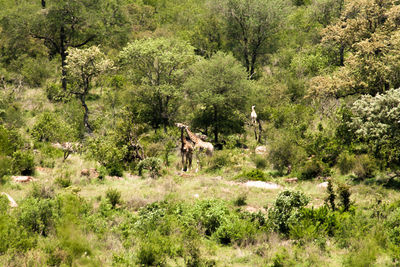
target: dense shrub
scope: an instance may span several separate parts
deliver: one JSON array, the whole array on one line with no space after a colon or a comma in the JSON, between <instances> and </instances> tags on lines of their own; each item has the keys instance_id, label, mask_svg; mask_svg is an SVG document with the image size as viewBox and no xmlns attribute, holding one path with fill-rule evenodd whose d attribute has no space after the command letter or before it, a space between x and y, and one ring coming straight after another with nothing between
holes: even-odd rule
<instances>
[{"instance_id":1,"label":"dense shrub","mask_svg":"<svg viewBox=\"0 0 400 267\"><path fill-rule=\"evenodd\" d=\"M54 188L51 186L47 186L44 184L33 183L32 186L32 187L28 194L29 197L36 198L41 199L39 198L46 199L50 199L54 198Z\"/></svg>"},{"instance_id":2,"label":"dense shrub","mask_svg":"<svg viewBox=\"0 0 400 267\"><path fill-rule=\"evenodd\" d=\"M36 237L29 233L24 228L17 224L14 214L8 212L9 202L6 196L0 194L0 254L6 253L8 249L13 249L19 252L24 252L28 250L36 245Z\"/></svg>"},{"instance_id":3,"label":"dense shrub","mask_svg":"<svg viewBox=\"0 0 400 267\"><path fill-rule=\"evenodd\" d=\"M49 100L53 102L67 101L71 99L71 96L67 94L61 86L60 84L52 83L48 83L45 90L46 91L46 95Z\"/></svg>"},{"instance_id":4,"label":"dense shrub","mask_svg":"<svg viewBox=\"0 0 400 267\"><path fill-rule=\"evenodd\" d=\"M311 158L313 159L307 161L301 169L300 172L299 178L305 180L311 179L320 176L326 176L330 174L329 170L325 164L315 158Z\"/></svg>"},{"instance_id":5,"label":"dense shrub","mask_svg":"<svg viewBox=\"0 0 400 267\"><path fill-rule=\"evenodd\" d=\"M237 177L238 179L248 181L246 180L255 181L269 181L270 179L269 175L258 169L254 169L247 172L244 172L238 175Z\"/></svg>"},{"instance_id":6,"label":"dense shrub","mask_svg":"<svg viewBox=\"0 0 400 267\"><path fill-rule=\"evenodd\" d=\"M296 145L296 141L290 136L280 136L271 143L271 149L269 155L268 153L268 158L276 170L278 170L281 174L286 169L288 170L291 166L293 167L297 165L302 157L302 150Z\"/></svg>"},{"instance_id":7,"label":"dense shrub","mask_svg":"<svg viewBox=\"0 0 400 267\"><path fill-rule=\"evenodd\" d=\"M304 208L300 210L298 220L293 222L289 225L290 231L290 236L295 239L299 239L314 240L319 237L329 236L333 236L336 229L339 223L338 218L339 215L329 210L327 206L322 206L318 208Z\"/></svg>"},{"instance_id":8,"label":"dense shrub","mask_svg":"<svg viewBox=\"0 0 400 267\"><path fill-rule=\"evenodd\" d=\"M363 154L356 157L356 160L355 165L353 170L356 177L357 178L361 180L365 180L364 179L373 177L375 171L377 170L377 166L375 160L372 158L367 154Z\"/></svg>"},{"instance_id":9,"label":"dense shrub","mask_svg":"<svg viewBox=\"0 0 400 267\"><path fill-rule=\"evenodd\" d=\"M351 171L352 171L355 166L356 162L356 159L354 155L348 153L348 152L344 152L340 154L337 161L337 166L339 169L341 174L347 174Z\"/></svg>"},{"instance_id":10,"label":"dense shrub","mask_svg":"<svg viewBox=\"0 0 400 267\"><path fill-rule=\"evenodd\" d=\"M31 175L34 173L35 169L34 157L31 151L24 151L20 150L13 153L13 161L12 159L13 172L17 174L27 175Z\"/></svg>"},{"instance_id":11,"label":"dense shrub","mask_svg":"<svg viewBox=\"0 0 400 267\"><path fill-rule=\"evenodd\" d=\"M266 158L263 157L258 155L255 155L252 159L257 169L264 169L268 166Z\"/></svg>"},{"instance_id":12,"label":"dense shrub","mask_svg":"<svg viewBox=\"0 0 400 267\"><path fill-rule=\"evenodd\" d=\"M153 157L149 157L139 162L138 166L137 166L139 174L141 177L143 174L143 170L148 170L151 178L156 178L160 176L161 167L162 167L161 163L162 163L160 159L158 158Z\"/></svg>"},{"instance_id":13,"label":"dense shrub","mask_svg":"<svg viewBox=\"0 0 400 267\"><path fill-rule=\"evenodd\" d=\"M10 157L6 156L4 156L0 155L0 184L4 182L4 181L3 177L7 175L11 174L12 170L12 160Z\"/></svg>"},{"instance_id":14,"label":"dense shrub","mask_svg":"<svg viewBox=\"0 0 400 267\"><path fill-rule=\"evenodd\" d=\"M116 189L111 189L111 188L106 191L106 197L112 206L112 208L115 208L117 204L121 204L121 193Z\"/></svg>"},{"instance_id":15,"label":"dense shrub","mask_svg":"<svg viewBox=\"0 0 400 267\"><path fill-rule=\"evenodd\" d=\"M209 169L212 170L217 170L230 165L233 163L232 160L232 154L227 150L222 150L220 151L215 151L212 158L210 160L210 165Z\"/></svg>"},{"instance_id":16,"label":"dense shrub","mask_svg":"<svg viewBox=\"0 0 400 267\"><path fill-rule=\"evenodd\" d=\"M34 139L38 141L57 142L61 142L72 139L77 135L74 131L74 129L63 120L54 112L43 112L40 116L34 125L31 131L31 134Z\"/></svg>"},{"instance_id":17,"label":"dense shrub","mask_svg":"<svg viewBox=\"0 0 400 267\"><path fill-rule=\"evenodd\" d=\"M338 191L339 200L343 209L343 211L349 211L351 203L350 199L350 195L351 195L349 186L345 184L339 182L337 191Z\"/></svg>"},{"instance_id":18,"label":"dense shrub","mask_svg":"<svg viewBox=\"0 0 400 267\"><path fill-rule=\"evenodd\" d=\"M59 176L55 179L55 183L62 188L66 188L72 185L72 181L70 177L69 176L61 175L63 176Z\"/></svg>"},{"instance_id":19,"label":"dense shrub","mask_svg":"<svg viewBox=\"0 0 400 267\"><path fill-rule=\"evenodd\" d=\"M279 194L272 208L268 209L268 217L271 223L273 228L281 233L285 234L289 234L289 224L295 224L301 217L300 209L308 204L309 198L303 193L299 191L293 191L285 190Z\"/></svg>"},{"instance_id":20,"label":"dense shrub","mask_svg":"<svg viewBox=\"0 0 400 267\"><path fill-rule=\"evenodd\" d=\"M5 127L6 126L0 125L0 155L12 156L13 153L22 147L23 143L21 136L14 130L10 130Z\"/></svg>"},{"instance_id":21,"label":"dense shrub","mask_svg":"<svg viewBox=\"0 0 400 267\"><path fill-rule=\"evenodd\" d=\"M31 232L37 233L46 236L50 233L51 229L54 227L55 219L58 216L56 208L56 203L54 200L48 199L27 198L23 202L20 208L18 216L18 224L23 226L26 229Z\"/></svg>"}]
</instances>

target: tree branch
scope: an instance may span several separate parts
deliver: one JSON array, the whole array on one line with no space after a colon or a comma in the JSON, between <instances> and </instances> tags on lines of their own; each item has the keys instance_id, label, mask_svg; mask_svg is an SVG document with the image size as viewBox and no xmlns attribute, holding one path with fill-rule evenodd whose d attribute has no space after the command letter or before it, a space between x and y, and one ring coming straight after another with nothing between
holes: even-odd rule
<instances>
[{"instance_id":1,"label":"tree branch","mask_svg":"<svg viewBox=\"0 0 400 267\"><path fill-rule=\"evenodd\" d=\"M77 48L85 45L89 42L93 40L96 36L97 35L93 35L91 36L83 42L79 44L75 45L72 45L72 47Z\"/></svg>"}]
</instances>

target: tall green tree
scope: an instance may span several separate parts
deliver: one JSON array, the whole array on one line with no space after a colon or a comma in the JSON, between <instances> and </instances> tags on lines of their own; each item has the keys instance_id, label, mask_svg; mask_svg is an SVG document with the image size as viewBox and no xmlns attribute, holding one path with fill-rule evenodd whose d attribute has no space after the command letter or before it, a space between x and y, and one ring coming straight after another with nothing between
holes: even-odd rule
<instances>
[{"instance_id":1,"label":"tall green tree","mask_svg":"<svg viewBox=\"0 0 400 267\"><path fill-rule=\"evenodd\" d=\"M92 85L92 81L104 72L112 68L113 63L109 60L106 57L96 45L85 49L71 48L68 49L68 55L66 61L67 65L66 68L68 76L67 76L71 84L68 88L69 92L77 97L81 103L84 110L84 115L83 122L88 133L92 133L93 129L89 122L89 110L86 102L86 98L88 95Z\"/></svg>"},{"instance_id":2,"label":"tall green tree","mask_svg":"<svg viewBox=\"0 0 400 267\"><path fill-rule=\"evenodd\" d=\"M121 51L120 56L121 64L125 66L127 72L133 83L138 86L137 90L134 92L139 102L142 106L142 114L143 120L151 125L155 130L162 126L167 132L167 126L171 125L183 96L181 86L187 75L185 70L196 61L196 57L194 53L194 48L186 42L175 39L158 38L156 39L144 39L135 41L131 43Z\"/></svg>"},{"instance_id":3,"label":"tall green tree","mask_svg":"<svg viewBox=\"0 0 400 267\"><path fill-rule=\"evenodd\" d=\"M195 64L191 69L192 72L185 84L187 91L188 97L191 101L194 112L194 127L203 128L206 133L211 128L216 144L219 140L219 134L227 134L238 133L243 131L244 122L245 118L244 113L247 106L247 96L251 91L251 84L248 80L246 71L243 67L233 56L218 52L208 60L203 60Z\"/></svg>"},{"instance_id":4,"label":"tall green tree","mask_svg":"<svg viewBox=\"0 0 400 267\"><path fill-rule=\"evenodd\" d=\"M259 57L271 50L274 39L273 37L279 28L279 23L283 20L285 12L289 4L284 0L227 0L223 2L223 13L225 18L228 41L232 47L235 55L242 61L250 78L252 77L259 62Z\"/></svg>"}]
</instances>

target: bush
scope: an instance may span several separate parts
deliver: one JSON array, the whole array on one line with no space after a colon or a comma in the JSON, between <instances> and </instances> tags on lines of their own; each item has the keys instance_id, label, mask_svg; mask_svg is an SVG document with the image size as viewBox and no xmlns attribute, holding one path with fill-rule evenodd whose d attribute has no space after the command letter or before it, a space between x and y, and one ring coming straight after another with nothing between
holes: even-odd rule
<instances>
[{"instance_id":1,"label":"bush","mask_svg":"<svg viewBox=\"0 0 400 267\"><path fill-rule=\"evenodd\" d=\"M44 185L45 184L40 185L36 183L33 183L30 191L28 194L29 197L40 199L50 199L54 198L54 189L52 186L48 186Z\"/></svg>"},{"instance_id":2,"label":"bush","mask_svg":"<svg viewBox=\"0 0 400 267\"><path fill-rule=\"evenodd\" d=\"M349 186L345 184L339 183L338 186L338 190L337 188L340 203L343 208L343 211L349 211L350 205L351 205L350 196L351 195Z\"/></svg>"},{"instance_id":3,"label":"bush","mask_svg":"<svg viewBox=\"0 0 400 267\"><path fill-rule=\"evenodd\" d=\"M116 189L111 189L111 188L106 191L106 197L112 206L112 208L115 208L117 204L121 204L121 193Z\"/></svg>"},{"instance_id":4,"label":"bush","mask_svg":"<svg viewBox=\"0 0 400 267\"><path fill-rule=\"evenodd\" d=\"M243 172L243 173L237 176L237 178L246 180L255 181L269 181L270 179L270 177L262 171L258 169L254 169L252 170L247 172Z\"/></svg>"},{"instance_id":5,"label":"bush","mask_svg":"<svg viewBox=\"0 0 400 267\"><path fill-rule=\"evenodd\" d=\"M31 175L34 173L35 169L34 157L33 154L29 151L24 151L20 150L22 151L17 151L13 153L13 157L12 164L14 173L24 175Z\"/></svg>"},{"instance_id":6,"label":"bush","mask_svg":"<svg viewBox=\"0 0 400 267\"><path fill-rule=\"evenodd\" d=\"M349 173L354 168L356 163L356 159L354 155L352 155L347 152L344 152L340 154L337 161L337 166L339 169L341 174L344 175Z\"/></svg>"},{"instance_id":7,"label":"bush","mask_svg":"<svg viewBox=\"0 0 400 267\"><path fill-rule=\"evenodd\" d=\"M0 155L0 184L4 182L3 177L7 175L11 174L12 170L11 165L12 167L12 159L9 157Z\"/></svg>"},{"instance_id":8,"label":"bush","mask_svg":"<svg viewBox=\"0 0 400 267\"><path fill-rule=\"evenodd\" d=\"M228 152L230 151L215 151L212 158L210 160L210 165L209 169L212 170L217 170L229 165L232 164L231 157L233 156Z\"/></svg>"},{"instance_id":9,"label":"bush","mask_svg":"<svg viewBox=\"0 0 400 267\"><path fill-rule=\"evenodd\" d=\"M248 203L246 201L247 199L247 195L243 194L241 195L239 195L234 201L234 205L237 206L244 206Z\"/></svg>"},{"instance_id":10,"label":"bush","mask_svg":"<svg viewBox=\"0 0 400 267\"><path fill-rule=\"evenodd\" d=\"M355 175L358 179L363 180L367 178L370 178L374 176L374 173L377 169L376 161L367 154L363 154L356 157L356 160L354 168L354 173Z\"/></svg>"},{"instance_id":11,"label":"bush","mask_svg":"<svg viewBox=\"0 0 400 267\"><path fill-rule=\"evenodd\" d=\"M18 216L18 224L22 226L29 231L40 234L44 236L47 236L54 225L55 219L57 217L56 204L53 200L49 199L45 199L27 198L22 204Z\"/></svg>"},{"instance_id":12,"label":"bush","mask_svg":"<svg viewBox=\"0 0 400 267\"><path fill-rule=\"evenodd\" d=\"M68 96L67 94L61 86L60 84L53 83L49 83L46 87L46 95L49 100L53 102L67 101L71 99L71 96Z\"/></svg>"},{"instance_id":13,"label":"bush","mask_svg":"<svg viewBox=\"0 0 400 267\"><path fill-rule=\"evenodd\" d=\"M284 170L297 165L300 160L301 156L301 151L300 147L296 146L296 142L291 137L287 136L281 136L274 140L271 144L270 152L267 157L277 171L278 170L282 174Z\"/></svg>"},{"instance_id":14,"label":"bush","mask_svg":"<svg viewBox=\"0 0 400 267\"><path fill-rule=\"evenodd\" d=\"M309 202L309 198L303 193L299 191L293 191L285 190L279 194L272 208L268 209L268 218L269 218L273 228L281 233L285 234L289 234L289 225L294 224L301 218L300 209L306 206Z\"/></svg>"},{"instance_id":15,"label":"bush","mask_svg":"<svg viewBox=\"0 0 400 267\"><path fill-rule=\"evenodd\" d=\"M139 249L137 253L138 263L143 266L162 266L166 263L167 258L171 253L172 241L169 237L163 236L157 231L153 231L148 234L145 239L140 242Z\"/></svg>"},{"instance_id":16,"label":"bush","mask_svg":"<svg viewBox=\"0 0 400 267\"><path fill-rule=\"evenodd\" d=\"M256 226L249 221L239 219L235 214L231 214L215 232L212 236L215 239L220 243L224 245L228 245L234 242L239 243L251 237L255 234L256 230Z\"/></svg>"},{"instance_id":17,"label":"bush","mask_svg":"<svg viewBox=\"0 0 400 267\"><path fill-rule=\"evenodd\" d=\"M310 159L312 160L307 161L300 171L300 173L299 178L305 180L311 179L315 178L319 176L326 176L330 174L329 169L320 161L314 158Z\"/></svg>"},{"instance_id":18,"label":"bush","mask_svg":"<svg viewBox=\"0 0 400 267\"><path fill-rule=\"evenodd\" d=\"M24 228L17 224L15 217L11 214L7 212L9 205L9 201L6 196L0 194L0 254L6 253L9 249L13 249L17 252L24 252L32 248L36 245L36 237L29 233Z\"/></svg>"},{"instance_id":19,"label":"bush","mask_svg":"<svg viewBox=\"0 0 400 267\"><path fill-rule=\"evenodd\" d=\"M76 137L77 133L76 134L71 126L70 126L57 115L53 112L45 112L41 114L41 115L34 125L31 131L31 134L34 139L38 141L55 142L62 142Z\"/></svg>"},{"instance_id":20,"label":"bush","mask_svg":"<svg viewBox=\"0 0 400 267\"><path fill-rule=\"evenodd\" d=\"M148 170L151 178L156 178L160 176L161 166L161 160L158 158L153 157L149 157L139 162L138 167L137 165L139 175L142 176L143 174L143 170Z\"/></svg>"},{"instance_id":21,"label":"bush","mask_svg":"<svg viewBox=\"0 0 400 267\"><path fill-rule=\"evenodd\" d=\"M268 164L267 165L267 160L265 158L258 155L257 155L253 158L253 162L255 163L257 169L264 169L266 168Z\"/></svg>"},{"instance_id":22,"label":"bush","mask_svg":"<svg viewBox=\"0 0 400 267\"><path fill-rule=\"evenodd\" d=\"M72 181L70 177L68 176L60 176L56 178L55 181L56 184L63 188L66 188L72 185Z\"/></svg>"}]
</instances>

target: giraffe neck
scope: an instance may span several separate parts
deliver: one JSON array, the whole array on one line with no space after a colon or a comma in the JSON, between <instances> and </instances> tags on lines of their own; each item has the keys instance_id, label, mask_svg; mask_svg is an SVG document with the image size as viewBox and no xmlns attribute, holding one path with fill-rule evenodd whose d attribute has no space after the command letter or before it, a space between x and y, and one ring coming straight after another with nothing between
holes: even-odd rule
<instances>
[{"instance_id":1,"label":"giraffe neck","mask_svg":"<svg viewBox=\"0 0 400 267\"><path fill-rule=\"evenodd\" d=\"M181 149L185 148L184 147L185 140L184 139L184 135L183 128L181 128Z\"/></svg>"},{"instance_id":2,"label":"giraffe neck","mask_svg":"<svg viewBox=\"0 0 400 267\"><path fill-rule=\"evenodd\" d=\"M186 127L186 131L189 136L189 137L194 143L198 143L200 139L187 128Z\"/></svg>"}]
</instances>

